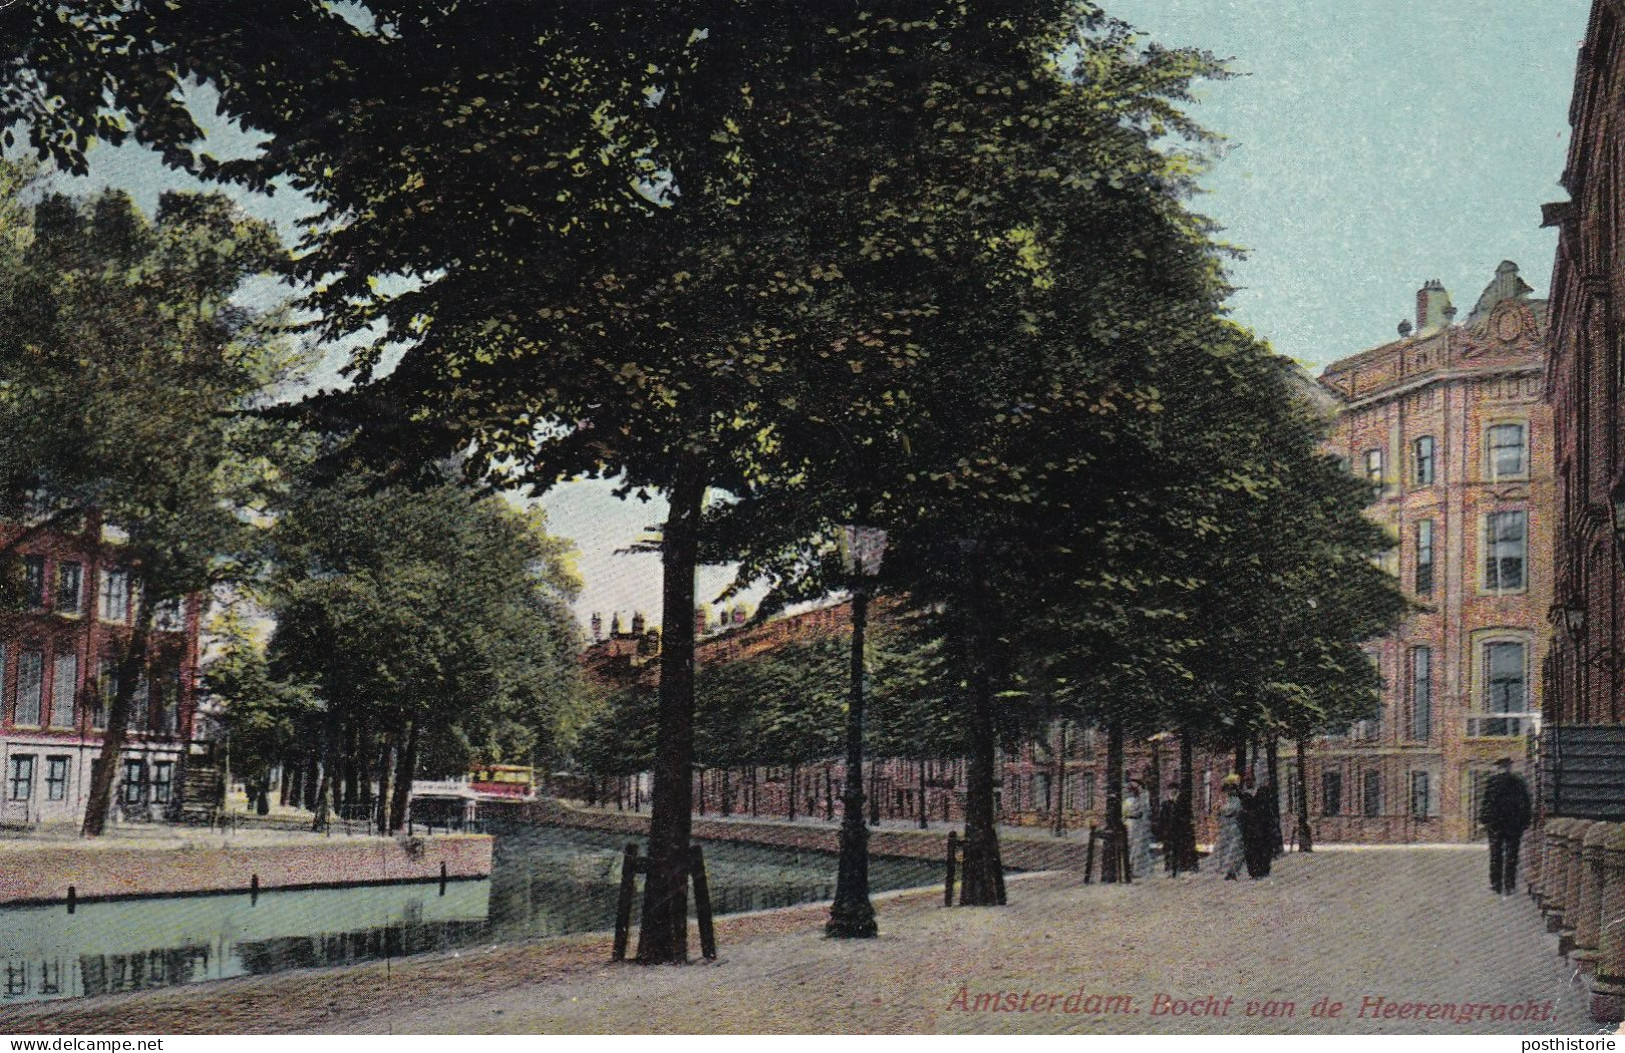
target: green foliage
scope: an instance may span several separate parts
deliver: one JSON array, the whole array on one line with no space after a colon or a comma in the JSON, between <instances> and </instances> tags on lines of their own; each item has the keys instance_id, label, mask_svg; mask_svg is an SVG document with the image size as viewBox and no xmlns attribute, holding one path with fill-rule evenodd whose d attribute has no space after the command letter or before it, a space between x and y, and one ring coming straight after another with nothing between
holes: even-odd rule
<instances>
[{"instance_id":1,"label":"green foliage","mask_svg":"<svg viewBox=\"0 0 1625 1053\"><path fill-rule=\"evenodd\" d=\"M124 533L123 546L150 602L175 598L233 577L252 548L253 516L278 481L277 464L293 439L289 428L245 415L264 389L300 366L300 357L279 335L275 318L258 317L232 301L245 279L274 266L281 252L270 227L242 215L224 196L166 193L150 221L118 190L85 202L49 194L33 209L31 231L21 252L0 256L0 517L34 526L75 522L93 511Z\"/></svg>"},{"instance_id":2,"label":"green foliage","mask_svg":"<svg viewBox=\"0 0 1625 1053\"><path fill-rule=\"evenodd\" d=\"M265 778L292 751L297 735L319 715L322 704L308 684L283 682L272 675L262 643L250 622L240 613L228 609L210 627L219 644L216 654L206 667L202 681L203 692L215 704L215 712L227 736L234 773Z\"/></svg>"},{"instance_id":3,"label":"green foliage","mask_svg":"<svg viewBox=\"0 0 1625 1053\"><path fill-rule=\"evenodd\" d=\"M509 763L564 753L580 701L575 656L578 640L568 605L579 585L565 560L565 544L547 535L540 510L519 512L497 498L481 498L449 481L417 491L387 487L359 473L329 486L300 488L271 530L276 562L270 604L277 621L269 652L277 676L311 682L339 723L366 733L398 733L411 722L423 732L420 772L440 776L464 773L472 759Z\"/></svg>"},{"instance_id":4,"label":"green foliage","mask_svg":"<svg viewBox=\"0 0 1625 1053\"><path fill-rule=\"evenodd\" d=\"M737 659L710 661L700 667L696 685L696 763L708 767L805 764L830 758L840 753L850 682L850 636L838 633L790 642ZM913 617L902 615L871 626L867 639L866 737L875 755L956 756L963 750L963 735L952 700L954 689L940 643ZM634 686L606 692L583 732L575 758L583 770L595 775L616 776L649 770L655 743L655 698L650 688Z\"/></svg>"}]
</instances>

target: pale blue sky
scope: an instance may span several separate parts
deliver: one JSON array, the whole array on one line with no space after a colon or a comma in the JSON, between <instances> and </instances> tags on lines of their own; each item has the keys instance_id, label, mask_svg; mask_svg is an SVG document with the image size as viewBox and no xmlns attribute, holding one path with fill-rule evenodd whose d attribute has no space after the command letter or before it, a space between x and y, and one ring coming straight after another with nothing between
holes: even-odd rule
<instances>
[{"instance_id":1,"label":"pale blue sky","mask_svg":"<svg viewBox=\"0 0 1625 1053\"><path fill-rule=\"evenodd\" d=\"M1590 0L1154 0L1106 0L1106 8L1164 44L1196 46L1231 59L1238 78L1201 85L1193 116L1230 139L1228 151L1204 180L1208 192L1198 203L1248 255L1232 265L1234 317L1310 368L1394 338L1396 323L1413 312L1415 289L1431 277L1441 279L1465 314L1502 259L1514 259L1538 295L1545 295L1555 248L1554 232L1539 229L1540 204L1564 197L1558 183L1568 142L1567 107ZM576 541L587 586L577 609L584 624L592 611L643 611L658 619L660 583L656 556L616 554L665 514L664 501L617 501L605 482L560 486L543 499L555 531ZM150 208L158 186L175 179L137 151L100 151L91 183L130 186ZM275 201L246 201L251 210L287 225L296 210L283 194ZM699 595L708 600L729 576L719 568L703 575Z\"/></svg>"},{"instance_id":2,"label":"pale blue sky","mask_svg":"<svg viewBox=\"0 0 1625 1053\"><path fill-rule=\"evenodd\" d=\"M1538 296L1545 296L1555 249L1555 232L1539 229L1541 203L1566 197L1558 185L1569 141L1567 115L1578 48L1583 39L1591 0L1199 0L1103 0L1107 10L1165 44L1197 46L1231 59L1237 78L1203 85L1193 116L1231 139L1228 154L1204 180L1209 192L1197 207L1226 227L1226 239L1249 250L1249 257L1233 265L1235 317L1314 370L1340 357L1395 338L1398 319L1414 314L1414 292L1427 279L1440 278L1465 316L1503 258L1515 261Z\"/></svg>"}]
</instances>

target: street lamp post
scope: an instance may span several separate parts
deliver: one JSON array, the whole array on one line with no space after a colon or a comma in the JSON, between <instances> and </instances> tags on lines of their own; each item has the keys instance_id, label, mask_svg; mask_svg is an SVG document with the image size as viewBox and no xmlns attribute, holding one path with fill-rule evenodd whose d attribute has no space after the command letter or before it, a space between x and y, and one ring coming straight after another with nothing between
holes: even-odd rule
<instances>
[{"instance_id":1,"label":"street lamp post","mask_svg":"<svg viewBox=\"0 0 1625 1053\"><path fill-rule=\"evenodd\" d=\"M847 721L847 743L839 865L835 895L825 935L840 938L866 938L878 935L868 884L868 833L863 814L864 797L863 777L864 639L870 583L879 572L886 545L886 533L878 528L851 526L844 528L843 560L852 582L851 690Z\"/></svg>"}]
</instances>

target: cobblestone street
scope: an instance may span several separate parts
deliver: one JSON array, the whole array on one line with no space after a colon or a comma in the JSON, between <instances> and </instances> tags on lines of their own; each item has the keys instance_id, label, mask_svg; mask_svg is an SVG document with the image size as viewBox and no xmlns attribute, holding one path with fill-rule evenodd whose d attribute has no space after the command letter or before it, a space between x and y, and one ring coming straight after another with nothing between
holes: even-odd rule
<instances>
[{"instance_id":1,"label":"cobblestone street","mask_svg":"<svg viewBox=\"0 0 1625 1053\"><path fill-rule=\"evenodd\" d=\"M1590 1031L1583 983L1569 979L1533 904L1524 896L1502 899L1488 893L1483 849L1443 847L1330 851L1284 859L1266 881L1229 883L1210 874L1174 881L1161 876L1130 887L1083 886L1072 876L1037 876L1010 883L1010 906L1004 910L945 909L922 898L880 903L882 937L845 943L823 939L817 916L792 931L725 948L718 964L676 968L608 967L547 984L350 1022L355 1030L437 1031L658 1032L1146 1032L1574 1033ZM1535 1021L1415 1019L1380 1018L1375 998L1402 1003L1535 1007ZM1018 1006L1027 991L1027 1011L978 1008L977 996L999 995ZM1344 1005L1338 1018L1312 1015L1323 998Z\"/></svg>"}]
</instances>

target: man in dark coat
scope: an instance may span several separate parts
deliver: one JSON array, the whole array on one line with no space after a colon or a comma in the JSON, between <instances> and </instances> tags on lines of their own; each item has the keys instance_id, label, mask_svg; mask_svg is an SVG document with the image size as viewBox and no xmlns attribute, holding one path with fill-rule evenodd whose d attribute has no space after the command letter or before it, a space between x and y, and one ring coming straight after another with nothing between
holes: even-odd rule
<instances>
[{"instance_id":1,"label":"man in dark coat","mask_svg":"<svg viewBox=\"0 0 1625 1053\"><path fill-rule=\"evenodd\" d=\"M1488 833L1490 849L1490 883L1492 891L1499 894L1510 895L1516 891L1516 876L1521 836L1530 823L1532 807L1528 787L1522 778L1512 773L1512 759L1504 758L1496 763L1500 770L1486 782L1480 806L1478 820Z\"/></svg>"},{"instance_id":2,"label":"man in dark coat","mask_svg":"<svg viewBox=\"0 0 1625 1053\"><path fill-rule=\"evenodd\" d=\"M1269 875L1274 852L1274 839L1269 830L1271 810L1265 796L1268 789L1257 789L1249 779L1241 796L1242 812L1241 821L1246 869L1250 878L1256 879Z\"/></svg>"},{"instance_id":3,"label":"man in dark coat","mask_svg":"<svg viewBox=\"0 0 1625 1053\"><path fill-rule=\"evenodd\" d=\"M1170 877L1176 877L1184 867L1185 855L1183 845L1185 825L1182 820L1182 814L1179 796L1179 784L1171 781L1168 785L1169 794L1161 802L1158 815L1157 832L1162 845L1165 868Z\"/></svg>"}]
</instances>

